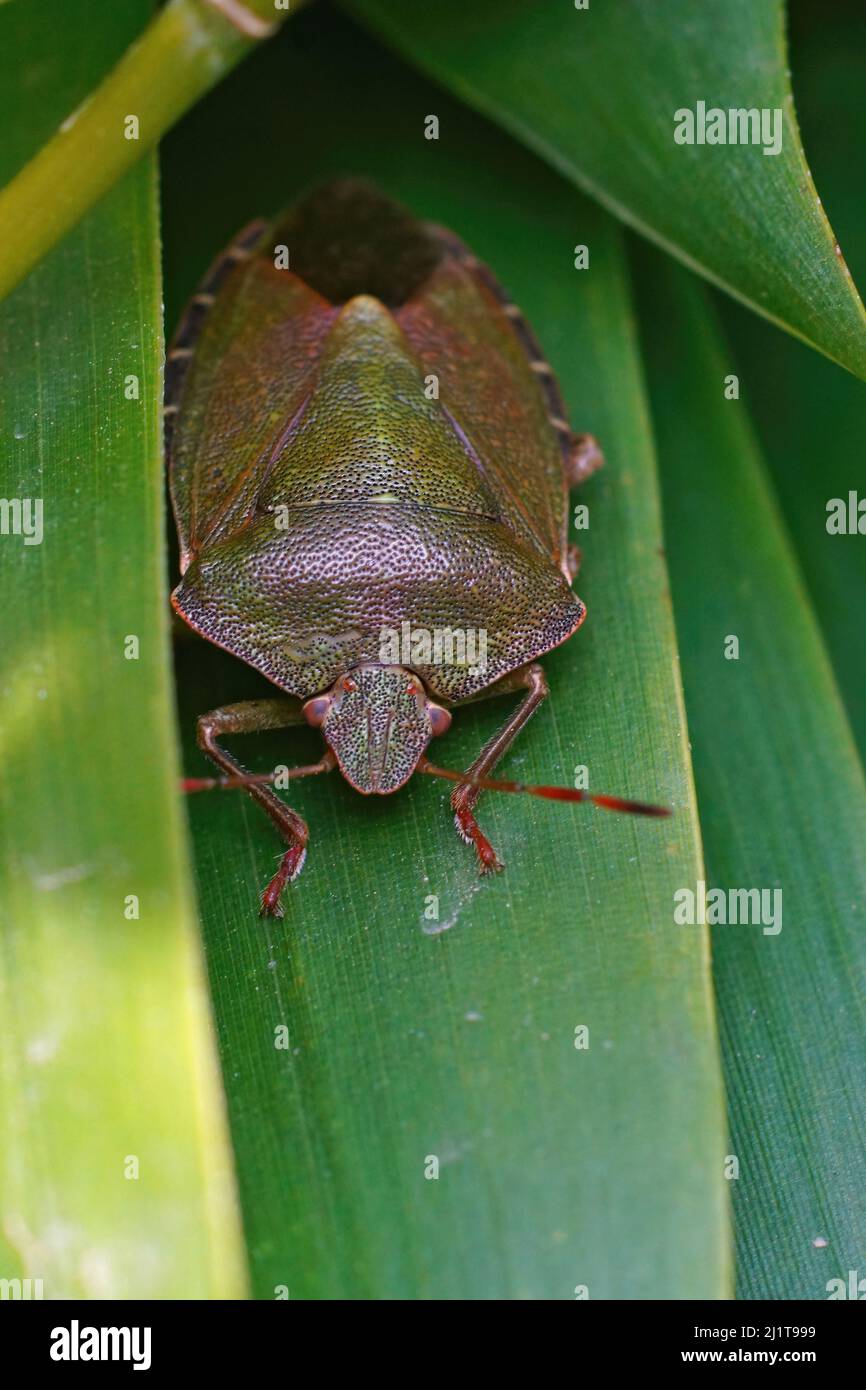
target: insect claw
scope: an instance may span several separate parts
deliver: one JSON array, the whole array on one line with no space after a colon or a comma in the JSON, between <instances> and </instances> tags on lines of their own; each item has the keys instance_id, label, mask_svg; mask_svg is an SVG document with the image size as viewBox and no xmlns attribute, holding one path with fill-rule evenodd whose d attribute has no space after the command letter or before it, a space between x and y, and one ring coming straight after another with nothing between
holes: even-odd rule
<instances>
[{"instance_id":1,"label":"insect claw","mask_svg":"<svg viewBox=\"0 0 866 1390\"><path fill-rule=\"evenodd\" d=\"M490 856L483 857L479 849L479 873L483 876L500 872L505 868L504 863L498 859L491 846L487 845L490 851Z\"/></svg>"},{"instance_id":2,"label":"insect claw","mask_svg":"<svg viewBox=\"0 0 866 1390\"><path fill-rule=\"evenodd\" d=\"M498 872L502 870L504 866L498 858L492 845L476 826L474 842L480 865L480 873L484 875Z\"/></svg>"},{"instance_id":3,"label":"insect claw","mask_svg":"<svg viewBox=\"0 0 866 1390\"><path fill-rule=\"evenodd\" d=\"M272 904L268 899L269 888L262 894L259 918L269 918L279 920L284 918L284 911L278 900Z\"/></svg>"}]
</instances>

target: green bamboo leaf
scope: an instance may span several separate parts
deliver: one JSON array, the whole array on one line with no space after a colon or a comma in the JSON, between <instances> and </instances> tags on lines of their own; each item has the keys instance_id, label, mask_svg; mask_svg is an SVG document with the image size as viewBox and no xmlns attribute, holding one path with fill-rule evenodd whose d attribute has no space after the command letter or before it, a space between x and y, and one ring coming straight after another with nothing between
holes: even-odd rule
<instances>
[{"instance_id":1,"label":"green bamboo leaf","mask_svg":"<svg viewBox=\"0 0 866 1390\"><path fill-rule=\"evenodd\" d=\"M348 8L458 94L524 141L624 220L728 292L859 375L866 376L866 322L863 309L820 204L799 139L787 69L782 0L666 0L618 0L614 3L540 5L530 0L485 0L470 6L462 0L437 0L415 7L396 0L344 0ZM713 109L779 112L782 150L769 157L755 144L677 144L674 139L677 111L696 111L698 101ZM586 241L584 230L575 228L574 241ZM441 141L453 138L443 127Z\"/></svg>"},{"instance_id":2,"label":"green bamboo leaf","mask_svg":"<svg viewBox=\"0 0 866 1390\"><path fill-rule=\"evenodd\" d=\"M298 22L297 50L278 40L190 117L168 143L165 191L170 298L177 307L233 227L289 201L302 184L340 169L372 176L419 211L456 228L498 272L530 316L562 379L576 423L601 436L610 466L584 490L591 517L579 590L590 611L581 634L545 661L554 694L502 767L526 780L572 782L576 764L589 765L592 786L662 799L677 808L672 821L648 822L489 794L481 803L481 819L508 866L497 880L479 881L471 854L455 837L445 788L423 777L395 797L362 799L335 775L305 783L294 800L312 827L309 859L280 923L258 921L257 894L281 847L260 811L243 796L196 797L190 805L211 974L255 1291L268 1298L282 1285L294 1297L572 1298L586 1284L592 1297L724 1297L728 1279L724 1127L706 950L699 933L673 926L673 892L702 875L660 535L653 453L616 224L509 140L430 89L333 13L312 11ZM195 716L215 704L271 688L238 662L193 640L178 646L179 681L190 772L205 770L192 738ZM500 702L462 710L440 750L443 761L464 767L509 708ZM307 758L321 742L309 729L235 744L257 769ZM285 162L249 159L313 107L319 117ZM572 269L573 227L588 228L595 256L590 275ZM423 139L423 117L434 100L453 138L436 148ZM589 1050L574 1046L581 1025L589 1027Z\"/></svg>"},{"instance_id":3,"label":"green bamboo leaf","mask_svg":"<svg viewBox=\"0 0 866 1390\"><path fill-rule=\"evenodd\" d=\"M739 1179L732 1183L737 1234L739 1295L746 1298L826 1298L828 1281L862 1268L866 1177L866 1061L862 1045L866 1016L866 791L858 758L810 604L743 403L725 399L725 377L737 369L699 285L649 252L639 263L653 409L663 467L665 524L709 883L715 887L781 891L781 931L746 925L719 925L713 929L713 958L730 1103L732 1153L740 1159ZM739 660L724 659L727 636L739 639Z\"/></svg>"},{"instance_id":4,"label":"green bamboo leaf","mask_svg":"<svg viewBox=\"0 0 866 1390\"><path fill-rule=\"evenodd\" d=\"M159 417L162 351L155 170L148 159L0 311L0 372L3 380L2 693L3 776L0 782L0 982L4 1030L0 1083L3 1117L0 1277L42 1279L44 1297L229 1297L243 1292L244 1279L224 1110L188 878L185 836L175 797L176 754L170 707L162 548L163 520ZM2 160L7 171L31 151L45 122L55 121L92 83L148 16L147 0L94 10L86 0L10 7L0 15L0 122L6 134ZM15 503L41 501L43 533L14 534Z\"/></svg>"},{"instance_id":5,"label":"green bamboo leaf","mask_svg":"<svg viewBox=\"0 0 866 1390\"><path fill-rule=\"evenodd\" d=\"M832 535L827 529L829 502L856 493L858 502L866 496L862 459L866 456L866 392L862 384L815 357L799 343L782 339L728 302L724 304L724 325L731 336L741 374L741 395L747 400L809 591L864 763L866 759L866 640L866 544L858 531ZM866 273L866 227L862 213L866 195L866 165L850 157L852 149L866 149L866 105L863 101L863 13L861 6L799 2L792 11L792 39L801 121L825 204L844 241L853 273L861 283Z\"/></svg>"}]
</instances>

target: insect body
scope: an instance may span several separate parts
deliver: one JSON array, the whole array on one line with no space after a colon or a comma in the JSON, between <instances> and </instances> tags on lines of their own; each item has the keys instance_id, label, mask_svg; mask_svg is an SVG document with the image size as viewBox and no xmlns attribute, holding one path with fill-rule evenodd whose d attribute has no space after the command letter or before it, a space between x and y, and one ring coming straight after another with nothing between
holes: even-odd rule
<instances>
[{"instance_id":1,"label":"insect body","mask_svg":"<svg viewBox=\"0 0 866 1390\"><path fill-rule=\"evenodd\" d=\"M578 630L586 610L571 588L577 557L567 544L567 490L598 468L602 458L591 436L571 434L553 375L528 327L487 269L448 231L420 222L367 184L346 181L323 187L298 204L274 230L260 223L247 228L213 268L187 311L168 355L166 409L173 503L180 537L182 578L171 599L189 626L265 674L283 695L215 710L198 720L199 745L224 776L192 780L187 787L244 786L270 816L289 846L262 900L262 913L280 915L280 891L301 869L309 835L304 821L261 778L248 775L220 743L221 736L307 722L321 729L327 749L319 762L290 772L297 777L338 768L361 794L396 792L416 770L451 778L457 830L476 849L482 872L501 867L473 812L481 788L520 790L652 814L658 809L575 791L494 782L488 775L549 691L538 658ZM509 691L521 694L521 703L464 774L434 767L425 756L431 738L446 732L456 705ZM470 660L454 634L479 636ZM394 641L411 637L409 662Z\"/></svg>"}]
</instances>

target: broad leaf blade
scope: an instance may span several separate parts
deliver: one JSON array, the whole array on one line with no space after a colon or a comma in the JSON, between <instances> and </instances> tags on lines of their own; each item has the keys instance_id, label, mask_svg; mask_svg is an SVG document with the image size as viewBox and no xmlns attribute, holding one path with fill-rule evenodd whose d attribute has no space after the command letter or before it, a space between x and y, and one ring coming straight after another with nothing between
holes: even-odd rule
<instances>
[{"instance_id":1,"label":"broad leaf blade","mask_svg":"<svg viewBox=\"0 0 866 1390\"><path fill-rule=\"evenodd\" d=\"M725 378L736 367L698 284L649 253L639 261L652 398L664 483L665 523L709 882L713 888L781 891L781 923L718 925L713 930L713 957L730 1104L732 1153L740 1160L739 1177L732 1183L738 1247L738 1290L746 1298L825 1298L828 1280L862 1267L866 1146L864 1141L866 954L862 919L866 902L866 792L859 761L816 623L743 404L724 397ZM731 634L739 639L739 659L725 660L725 642Z\"/></svg>"},{"instance_id":2,"label":"broad leaf blade","mask_svg":"<svg viewBox=\"0 0 866 1390\"><path fill-rule=\"evenodd\" d=\"M866 497L866 391L863 384L819 361L799 343L783 340L731 303L723 304L724 325L730 331L740 373L740 389L754 420L785 518L859 746L861 762L866 762L866 571L866 544L856 526L866 520L855 513L855 529L839 535L828 532L828 502L840 498L848 511L849 493L855 493L855 505ZM852 151L866 149L866 106L863 101L863 54L866 43L866 12L860 4L827 5L797 1L791 12L793 53L800 118L825 205L842 239L853 272L861 283L866 270L866 229L862 214L866 192L866 165L852 157Z\"/></svg>"},{"instance_id":3,"label":"broad leaf blade","mask_svg":"<svg viewBox=\"0 0 866 1390\"><path fill-rule=\"evenodd\" d=\"M320 10L240 73L172 136L166 167L166 231L175 305L234 227L260 212L275 212L306 183L339 170L370 175L420 211L454 227L493 265L528 313L562 378L577 425L597 431L609 453L609 469L584 491L592 516L578 590L590 608L581 634L545 661L553 694L502 767L528 780L572 781L576 764L588 764L592 787L671 802L677 814L668 822L637 821L512 798L485 796L479 814L508 868L497 880L479 881L471 853L454 836L446 788L423 778L393 797L361 799L335 775L303 783L293 801L311 825L311 852L280 924L259 922L256 897L280 850L273 829L245 798L199 797L190 804L214 993L256 1292L267 1298L286 1285L292 1297L573 1298L576 1285L588 1285L591 1297L722 1297L727 1289L725 1139L705 944L673 924L673 891L702 873L660 540L652 450L618 236L614 225L525 152L425 86L349 25ZM191 737L196 714L270 688L238 663L193 641L179 646L179 676L190 771L205 770ZM509 701L462 710L436 754L463 767L504 717ZM255 767L306 760L321 743L311 729L233 745ZM249 155L313 104L321 116L286 168L267 159L251 170ZM590 277L570 268L573 225L590 226L596 256ZM434 99L454 138L434 149L423 141L423 115ZM589 1049L575 1048L575 1028L589 1026Z\"/></svg>"},{"instance_id":4,"label":"broad leaf blade","mask_svg":"<svg viewBox=\"0 0 866 1390\"><path fill-rule=\"evenodd\" d=\"M866 375L866 319L819 202L799 140L788 77L782 0L666 0L619 0L578 10L569 4L539 5L530 0L485 0L472 6L453 0L409 7L398 0L350 0L349 8L369 21L384 38L534 149L627 222L729 292L860 376ZM678 144L674 142L675 113L701 101L709 108L780 111L782 123L782 151L767 157L756 144ZM586 242L585 229L574 228L574 241ZM453 138L443 126L441 140Z\"/></svg>"},{"instance_id":5,"label":"broad leaf blade","mask_svg":"<svg viewBox=\"0 0 866 1390\"><path fill-rule=\"evenodd\" d=\"M176 759L169 692L162 547L160 278L154 166L147 160L0 310L3 393L3 497L42 499L45 532L40 545L3 535L3 777L0 785L3 1044L3 1277L41 1278L45 1297L196 1297L237 1295L244 1287L226 1130L187 870L184 829L174 791ZM14 6L0 15L0 68L7 173L82 94L147 20L148 3L106 8L97 18L84 0ZM124 394L130 375L139 379L138 399ZM137 659L126 659L131 636L140 644Z\"/></svg>"}]
</instances>

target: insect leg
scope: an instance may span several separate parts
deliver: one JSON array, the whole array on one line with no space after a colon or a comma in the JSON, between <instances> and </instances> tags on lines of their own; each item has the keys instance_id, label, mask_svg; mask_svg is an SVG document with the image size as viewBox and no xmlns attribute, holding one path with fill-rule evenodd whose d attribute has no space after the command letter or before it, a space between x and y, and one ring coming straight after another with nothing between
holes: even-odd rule
<instances>
[{"instance_id":1,"label":"insect leg","mask_svg":"<svg viewBox=\"0 0 866 1390\"><path fill-rule=\"evenodd\" d=\"M568 487L573 488L579 485L604 465L604 457L596 439L590 433L573 434L569 432L569 439L565 454L565 470Z\"/></svg>"},{"instance_id":2,"label":"insect leg","mask_svg":"<svg viewBox=\"0 0 866 1390\"><path fill-rule=\"evenodd\" d=\"M524 698L506 722L484 747L467 772L467 776L484 776L490 773L508 749L516 736L549 693L549 689L542 667L534 663L513 674L508 686L492 693L505 693L506 688L527 689ZM451 804L455 814L455 824L461 837L476 848L482 873L499 870L502 866L489 842L480 829L472 812L481 790L477 787L459 786L452 795Z\"/></svg>"},{"instance_id":3,"label":"insect leg","mask_svg":"<svg viewBox=\"0 0 866 1390\"><path fill-rule=\"evenodd\" d=\"M582 552L581 548L574 544L569 544L566 553L566 565L570 579L573 581L578 574L582 560Z\"/></svg>"},{"instance_id":4,"label":"insect leg","mask_svg":"<svg viewBox=\"0 0 866 1390\"><path fill-rule=\"evenodd\" d=\"M197 733L199 748L227 775L243 775L246 769L219 744L218 739L224 735L257 732L306 723L299 704L287 698L247 701L222 707L201 716L198 721ZM275 875L262 895L261 915L282 916L279 900L283 887L296 878L303 866L309 835L306 822L268 787L263 785L251 785L245 789L268 815L288 846ZM334 758L326 754L319 764L311 765L307 770L309 774L331 770Z\"/></svg>"}]
</instances>

